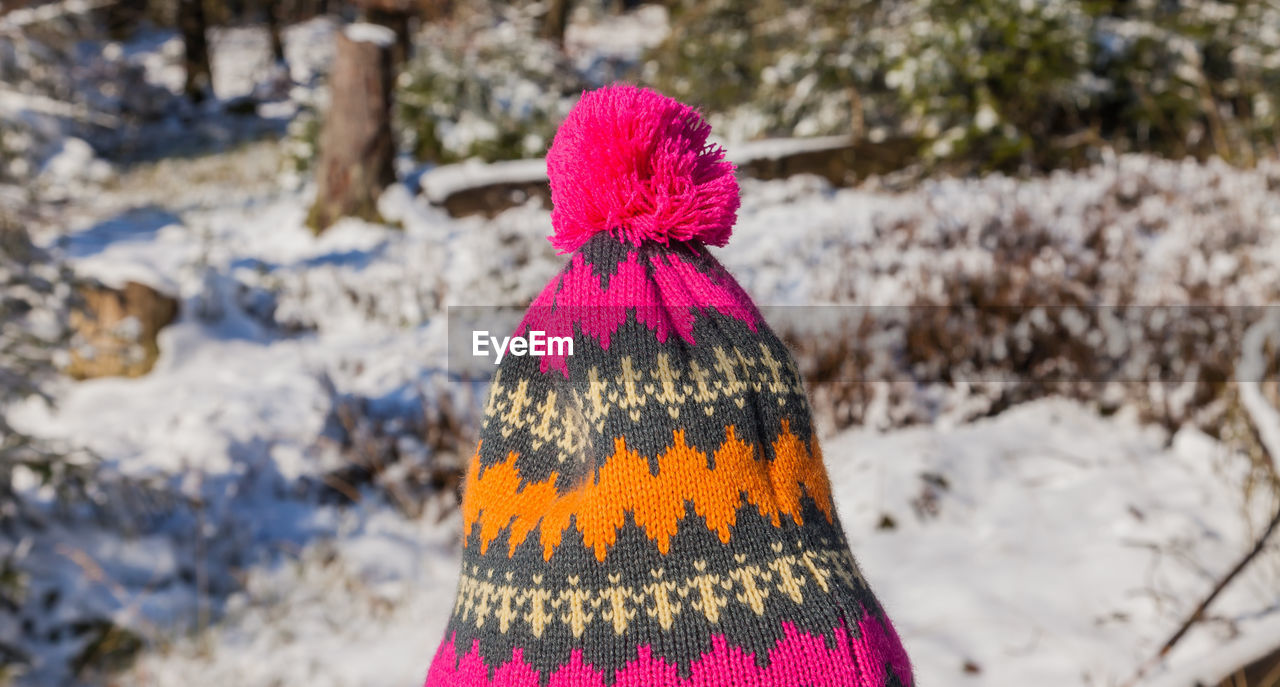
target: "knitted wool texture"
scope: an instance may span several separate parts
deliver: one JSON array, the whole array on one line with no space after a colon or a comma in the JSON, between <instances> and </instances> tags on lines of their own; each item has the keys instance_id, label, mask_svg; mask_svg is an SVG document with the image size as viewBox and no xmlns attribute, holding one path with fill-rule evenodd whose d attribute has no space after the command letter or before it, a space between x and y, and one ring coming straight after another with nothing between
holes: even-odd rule
<instances>
[{"instance_id":1,"label":"knitted wool texture","mask_svg":"<svg viewBox=\"0 0 1280 687\"><path fill-rule=\"evenodd\" d=\"M573 351L503 359L488 398L479 445L469 464L464 488L462 573L452 617L426 678L426 687L805 687L809 686L910 687L912 670L898 636L850 552L837 515L803 387L793 360L742 289L704 247L727 242L738 207L738 187L721 149L706 144L708 125L689 107L643 88L613 87L586 93L558 132L548 156L556 247L573 253L568 263L533 302L516 332L573 337Z\"/></svg>"}]
</instances>

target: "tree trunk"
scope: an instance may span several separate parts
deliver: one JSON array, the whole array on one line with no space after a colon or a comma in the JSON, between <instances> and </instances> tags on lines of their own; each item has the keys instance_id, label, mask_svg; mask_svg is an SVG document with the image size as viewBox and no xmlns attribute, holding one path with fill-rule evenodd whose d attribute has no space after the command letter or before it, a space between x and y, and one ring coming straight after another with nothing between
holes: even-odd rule
<instances>
[{"instance_id":1,"label":"tree trunk","mask_svg":"<svg viewBox=\"0 0 1280 687\"><path fill-rule=\"evenodd\" d=\"M206 34L206 20L202 0L178 0L178 25L185 44L184 66L186 70L185 93L194 102L202 102L212 91L211 69Z\"/></svg>"},{"instance_id":2,"label":"tree trunk","mask_svg":"<svg viewBox=\"0 0 1280 687\"><path fill-rule=\"evenodd\" d=\"M563 47L567 28L572 7L572 0L548 0L548 11L544 18L541 33L542 37L553 41Z\"/></svg>"},{"instance_id":3,"label":"tree trunk","mask_svg":"<svg viewBox=\"0 0 1280 687\"><path fill-rule=\"evenodd\" d=\"M391 126L394 33L384 27L371 24L352 24L337 35L336 50L331 79L331 105L320 139L321 160L318 169L318 193L307 222L317 234L342 216L355 216L377 221L377 197L394 179L393 161L394 149Z\"/></svg>"},{"instance_id":4,"label":"tree trunk","mask_svg":"<svg viewBox=\"0 0 1280 687\"><path fill-rule=\"evenodd\" d=\"M454 4L453 0L416 0L416 7L417 13L421 21L428 23L446 21L451 18L454 8Z\"/></svg>"},{"instance_id":5,"label":"tree trunk","mask_svg":"<svg viewBox=\"0 0 1280 687\"><path fill-rule=\"evenodd\" d=\"M237 23L244 20L247 14L248 9L246 0L216 0L220 5L224 13L228 18L226 23Z\"/></svg>"},{"instance_id":6,"label":"tree trunk","mask_svg":"<svg viewBox=\"0 0 1280 687\"><path fill-rule=\"evenodd\" d=\"M273 59L276 64L285 64L285 55L281 29L282 3L271 0L262 0L261 5L266 26L268 30Z\"/></svg>"},{"instance_id":7,"label":"tree trunk","mask_svg":"<svg viewBox=\"0 0 1280 687\"><path fill-rule=\"evenodd\" d=\"M399 68L408 59L411 49L411 24L415 8L412 0L359 0L358 4L364 20L390 29L396 35L392 58L393 67Z\"/></svg>"},{"instance_id":8,"label":"tree trunk","mask_svg":"<svg viewBox=\"0 0 1280 687\"><path fill-rule=\"evenodd\" d=\"M178 300L147 285L130 281L119 289L95 284L78 287L79 303L68 316L74 342L66 373L77 380L111 376L139 377L150 371L159 356L157 338L160 331L177 319L180 308Z\"/></svg>"},{"instance_id":9,"label":"tree trunk","mask_svg":"<svg viewBox=\"0 0 1280 687\"><path fill-rule=\"evenodd\" d=\"M126 40L131 36L146 13L146 0L120 0L106 7L105 14L105 22L108 35L114 40Z\"/></svg>"}]
</instances>

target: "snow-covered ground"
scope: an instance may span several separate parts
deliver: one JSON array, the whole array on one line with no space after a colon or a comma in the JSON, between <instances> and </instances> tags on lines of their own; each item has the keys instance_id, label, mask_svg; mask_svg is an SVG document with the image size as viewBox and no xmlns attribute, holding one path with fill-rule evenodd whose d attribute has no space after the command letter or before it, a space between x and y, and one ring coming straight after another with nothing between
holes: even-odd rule
<instances>
[{"instance_id":1,"label":"snow-covered ground","mask_svg":"<svg viewBox=\"0 0 1280 687\"><path fill-rule=\"evenodd\" d=\"M1129 677L1169 636L1196 602L1251 544L1259 526L1267 522L1272 504L1240 507L1249 462L1194 429L1184 429L1171 436L1122 416L1105 418L1073 402L1049 399L1015 407L996 417L948 429L924 428L882 433L854 429L831 440L825 451L840 500L839 508L865 570L901 629L923 684L962 684L965 663L977 667L972 683L995 685L1111 685ZM1249 642L1259 655L1280 637L1280 615L1276 607L1280 568L1274 558L1247 571L1213 607L1212 620L1179 645L1162 673L1166 677L1217 679L1234 665L1204 665L1231 641ZM876 528L887 514L897 525L889 531Z\"/></svg>"},{"instance_id":2,"label":"snow-covered ground","mask_svg":"<svg viewBox=\"0 0 1280 687\"><path fill-rule=\"evenodd\" d=\"M33 401L11 413L19 427L88 446L121 473L167 479L204 506L137 541L102 529L71 536L105 576L63 602L67 614L101 613L166 640L145 652L128 677L131 684L356 685L412 684L420 679L452 604L458 523L451 517L408 518L375 493L355 508L315 503L298 484L341 465L342 459L322 437L337 393L376 400L392 412L411 413L420 399L457 392L444 376L444 306L518 303L531 297L560 264L545 240L549 214L531 204L491 219L453 219L398 186L383 197L384 214L403 229L346 220L316 239L302 223L310 191L258 186L230 195L221 179L208 188L167 189L151 169L126 174L110 192L80 206L78 222L36 234L80 272L111 282L137 278L180 294L185 314L161 335L162 358L147 377L61 384L55 409ZM892 430L854 429L829 437L825 451L856 552L900 626L924 684L1117 684L1132 673L1251 542L1273 499L1248 495L1249 458L1190 427L1173 434L1066 400L1047 398L978 422ZM831 189L812 179L747 184L736 240L720 254L761 304L796 304L832 292L823 262L836 241L856 242L896 216L917 213L923 200L980 225L989 199L1023 194L1048 213L1107 193L1110 178L1141 170L1189 186L1211 176L1245 190L1257 183L1249 174L1127 157L1111 168L1025 185L999 180L938 185L907 194ZM1255 564L1154 676L1191 674L1230 642L1260 652L1280 628L1280 561L1273 555ZM892 294L901 270L868 270L864 294ZM1238 203L1230 216L1256 224L1270 199ZM182 571L208 564L207 602ZM1202 217L1161 239L1175 244L1214 219ZM203 548L186 541L194 527L207 538ZM57 550L37 552L59 571ZM1166 252L1150 250L1155 273Z\"/></svg>"},{"instance_id":3,"label":"snow-covered ground","mask_svg":"<svg viewBox=\"0 0 1280 687\"><path fill-rule=\"evenodd\" d=\"M29 684L54 684L85 640L53 630L104 617L146 638L147 646L117 684L353 687L419 684L454 601L459 521L434 501L414 517L386 490L363 486L354 505L323 496L323 479L352 460L333 437L336 409L351 398L391 425L419 420L447 401L465 410L478 394L446 374L445 311L451 305L517 305L527 302L562 263L545 239L550 217L533 203L487 219L452 219L424 196L397 185L382 198L381 214L396 227L346 219L316 238L303 223L313 189L280 175L285 146L268 141L205 157L157 161L115 174L81 172L97 163L82 156L44 179L63 202L31 227L36 239L81 274L113 284L139 280L178 296L183 315L160 335L161 359L146 377L55 383L52 406L34 399L8 412L19 429L89 448L103 460L101 470L158 485L155 501L116 492L118 518L54 526L28 544L34 597L45 602ZM1091 404L1045 397L981 419L940 411L927 424L903 429L887 414L824 438L836 499L856 554L899 627L923 685L1118 685L1130 678L1251 543L1277 504L1247 453L1190 425L1174 431L1143 424L1129 406L1104 416ZM910 192L833 188L815 177L743 184L743 205L734 239L719 255L761 305L902 304L917 294L945 297L942 275L991 275L1011 268L995 261L983 229L993 226L1047 227L1052 240L1029 272L1045 279L1087 267L1126 275L1099 284L1133 283L1146 303L1185 303L1202 283L1226 304L1274 303L1280 278L1280 172L1273 163L1251 171L1134 156L1043 180L931 181ZM1141 684L1184 686L1213 679L1280 642L1280 559L1274 545L1211 607L1209 615ZM232 30L215 42L220 96L243 95L263 73L261 36ZM295 64L307 64L324 24L308 24L289 33ZM429 177L428 191L512 173L510 167L465 169L469 179ZM396 440L401 455L433 461L432 450L407 430ZM568 40L578 52L607 43L599 30L576 27ZM649 12L615 49L635 51L658 18ZM172 77L167 61L141 57L158 83ZM1088 243L1099 228L1123 250L1110 254ZM19 485L38 497L42 489L33 477ZM0 640L17 630L0 617Z\"/></svg>"},{"instance_id":4,"label":"snow-covered ground","mask_svg":"<svg viewBox=\"0 0 1280 687\"><path fill-rule=\"evenodd\" d=\"M996 418L948 430L923 428L882 434L855 429L826 444L839 506L859 559L896 621L915 662L920 684L1049 685L1108 685L1128 676L1172 632L1190 604L1250 542L1252 519L1238 508L1243 477L1239 459L1194 430L1171 437L1123 418L1102 418L1072 402L1046 400L1019 407ZM360 685L415 684L448 615L456 573L449 545L431 546L458 523L448 519L443 528L391 523L386 528L413 542L386 540L378 530L336 543L340 563L317 564L312 554L295 573L256 573L245 596L260 605L234 609L222 629L144 659L135 674L139 684L273 684ZM1212 659L1234 646L1242 659L1262 652L1280 631L1280 613L1274 607L1280 569L1272 562L1252 569L1218 605L1211 623L1188 639L1156 677L1182 676L1164 683L1192 685L1192 678L1217 678L1235 665ZM890 531L876 527L886 514L899 525ZM922 499L934 499L926 516Z\"/></svg>"}]
</instances>

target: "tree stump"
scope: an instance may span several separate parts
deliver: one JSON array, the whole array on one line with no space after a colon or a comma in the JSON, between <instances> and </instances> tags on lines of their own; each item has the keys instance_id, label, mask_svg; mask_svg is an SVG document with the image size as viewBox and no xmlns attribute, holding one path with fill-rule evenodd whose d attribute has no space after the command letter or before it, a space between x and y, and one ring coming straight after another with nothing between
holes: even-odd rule
<instances>
[{"instance_id":1,"label":"tree stump","mask_svg":"<svg viewBox=\"0 0 1280 687\"><path fill-rule=\"evenodd\" d=\"M411 0L358 0L357 4L365 21L390 29L396 34L392 57L393 66L398 68L409 58L412 46L411 35L414 15L418 8Z\"/></svg>"},{"instance_id":2,"label":"tree stump","mask_svg":"<svg viewBox=\"0 0 1280 687\"><path fill-rule=\"evenodd\" d=\"M337 36L336 51L331 79L331 104L320 138L320 163L318 167L318 193L308 218L308 225L318 234L342 216L354 216L375 221L379 219L376 206L379 195L394 179L393 159L394 147L391 126L394 32L382 26L362 23L350 25Z\"/></svg>"},{"instance_id":3,"label":"tree stump","mask_svg":"<svg viewBox=\"0 0 1280 687\"><path fill-rule=\"evenodd\" d=\"M66 373L77 380L109 376L137 377L149 372L159 356L157 337L161 329L175 321L179 313L179 304L176 299L153 288L137 282L128 282L120 289L99 285L86 285L79 288L80 303L70 313L69 323L73 332L72 351Z\"/></svg>"}]
</instances>

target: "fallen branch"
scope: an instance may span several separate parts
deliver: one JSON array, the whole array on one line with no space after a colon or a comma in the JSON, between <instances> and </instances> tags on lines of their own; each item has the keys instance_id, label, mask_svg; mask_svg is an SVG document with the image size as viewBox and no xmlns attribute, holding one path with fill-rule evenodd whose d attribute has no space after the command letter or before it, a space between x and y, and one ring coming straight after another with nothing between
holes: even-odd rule
<instances>
[{"instance_id":1,"label":"fallen branch","mask_svg":"<svg viewBox=\"0 0 1280 687\"><path fill-rule=\"evenodd\" d=\"M1237 369L1238 389L1244 409L1254 428L1264 452L1280 473L1280 429L1280 413L1265 400L1259 388L1265 372L1264 349L1272 334L1276 333L1277 318L1269 315L1248 328L1244 337L1241 363ZM1168 655L1174 647L1196 623L1202 620L1209 606L1229 584L1266 546L1269 539L1280 525L1280 510L1278 508L1263 533L1256 539L1252 548L1232 569L1223 576L1163 645L1155 655L1142 664L1136 673L1125 685L1129 687L1136 684L1157 664Z\"/></svg>"},{"instance_id":2,"label":"fallen branch","mask_svg":"<svg viewBox=\"0 0 1280 687\"><path fill-rule=\"evenodd\" d=\"M107 128L120 127L121 122L120 118L110 114L94 111L83 105L66 102L38 94L21 92L0 86L0 112L15 112L24 109L57 117L62 117Z\"/></svg>"},{"instance_id":3,"label":"fallen branch","mask_svg":"<svg viewBox=\"0 0 1280 687\"><path fill-rule=\"evenodd\" d=\"M1261 536L1256 540L1252 549L1224 576L1216 584L1209 594L1202 600L1171 637L1163 644L1158 652L1144 663L1130 680L1124 683L1125 687L1131 687L1139 683L1153 667L1166 657L1174 647L1196 623L1203 619L1205 613L1209 606L1228 585L1265 547L1268 540L1280 524L1280 510L1278 510Z\"/></svg>"},{"instance_id":4,"label":"fallen branch","mask_svg":"<svg viewBox=\"0 0 1280 687\"><path fill-rule=\"evenodd\" d=\"M1262 380L1266 379L1267 365L1266 345L1275 338L1280 338L1280 316L1270 310L1266 316L1245 331L1242 341L1243 353L1237 374L1240 401L1256 433L1261 445L1270 458L1277 474L1280 473L1280 438L1280 412L1267 401L1261 390Z\"/></svg>"}]
</instances>

